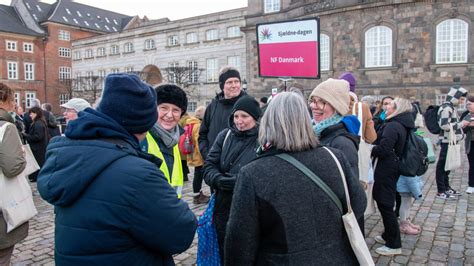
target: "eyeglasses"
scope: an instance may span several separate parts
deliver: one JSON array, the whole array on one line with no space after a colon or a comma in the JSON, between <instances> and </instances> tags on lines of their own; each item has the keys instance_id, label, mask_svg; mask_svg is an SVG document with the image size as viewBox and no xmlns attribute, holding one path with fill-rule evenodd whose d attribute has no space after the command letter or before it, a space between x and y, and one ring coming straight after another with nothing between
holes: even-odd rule
<instances>
[{"instance_id":1,"label":"eyeglasses","mask_svg":"<svg viewBox=\"0 0 474 266\"><path fill-rule=\"evenodd\" d=\"M319 109L323 110L324 109L326 104L327 104L327 102L323 100L310 100L309 103L310 105L313 104Z\"/></svg>"}]
</instances>

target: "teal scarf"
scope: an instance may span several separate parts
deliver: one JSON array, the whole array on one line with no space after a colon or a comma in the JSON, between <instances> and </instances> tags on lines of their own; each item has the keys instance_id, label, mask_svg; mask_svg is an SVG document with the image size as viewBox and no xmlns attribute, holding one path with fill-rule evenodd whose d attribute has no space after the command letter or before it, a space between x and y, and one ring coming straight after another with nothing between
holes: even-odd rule
<instances>
[{"instance_id":1,"label":"teal scarf","mask_svg":"<svg viewBox=\"0 0 474 266\"><path fill-rule=\"evenodd\" d=\"M319 137L322 131L330 126L334 125L339 123L343 118L342 116L336 113L334 115L318 123L317 124L314 120L313 123L313 129L318 137Z\"/></svg>"}]
</instances>

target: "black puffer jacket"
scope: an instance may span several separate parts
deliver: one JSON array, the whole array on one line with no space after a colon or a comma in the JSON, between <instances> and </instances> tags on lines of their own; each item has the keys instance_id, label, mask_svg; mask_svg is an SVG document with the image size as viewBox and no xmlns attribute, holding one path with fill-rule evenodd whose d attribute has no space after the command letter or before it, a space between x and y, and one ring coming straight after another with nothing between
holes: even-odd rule
<instances>
[{"instance_id":1,"label":"black puffer jacket","mask_svg":"<svg viewBox=\"0 0 474 266\"><path fill-rule=\"evenodd\" d=\"M225 99L223 92L219 93L212 101L206 109L200 128L199 133L199 148L202 156L205 160L211 148L219 133L228 126L228 119L233 109L233 107L236 101L246 94L246 93L242 91L239 96L231 99Z\"/></svg>"},{"instance_id":2,"label":"black puffer jacket","mask_svg":"<svg viewBox=\"0 0 474 266\"><path fill-rule=\"evenodd\" d=\"M205 182L215 190L215 197L214 220L218 237L221 256L222 257L224 238L226 230L226 225L229 216L233 193L233 190L221 190L216 184L220 178L232 176L236 176L240 169L251 161L256 158L256 151L258 147L258 127L242 132L237 130L232 122L230 128L222 131L218 136L205 161L203 169L203 175ZM230 129L227 139L225 138Z\"/></svg>"}]
</instances>

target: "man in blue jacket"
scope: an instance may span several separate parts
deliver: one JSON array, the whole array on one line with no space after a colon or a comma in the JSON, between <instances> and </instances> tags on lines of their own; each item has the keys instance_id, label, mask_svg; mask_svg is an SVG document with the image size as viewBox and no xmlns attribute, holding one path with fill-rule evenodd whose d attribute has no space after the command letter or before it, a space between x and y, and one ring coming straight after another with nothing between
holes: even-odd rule
<instances>
[{"instance_id":1,"label":"man in blue jacket","mask_svg":"<svg viewBox=\"0 0 474 266\"><path fill-rule=\"evenodd\" d=\"M162 160L140 151L139 142L145 138L147 132L157 120L156 96L154 90L134 75L122 74L112 74L107 77L102 98L96 110L88 108L79 114L79 118L69 123L64 137L59 137L52 140L48 146L46 162L38 178L38 189L43 199L54 205L56 214L55 229L55 259L57 265L174 265L172 255L186 250L192 243L197 225L195 216L186 203L177 198L175 192L159 169Z\"/></svg>"}]
</instances>

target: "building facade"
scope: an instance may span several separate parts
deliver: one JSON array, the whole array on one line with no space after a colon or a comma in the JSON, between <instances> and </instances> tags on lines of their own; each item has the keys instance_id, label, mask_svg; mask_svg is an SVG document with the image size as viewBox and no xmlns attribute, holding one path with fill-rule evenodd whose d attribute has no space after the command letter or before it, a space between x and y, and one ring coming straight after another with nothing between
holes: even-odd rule
<instances>
[{"instance_id":1,"label":"building facade","mask_svg":"<svg viewBox=\"0 0 474 266\"><path fill-rule=\"evenodd\" d=\"M242 80L246 79L246 57L245 38L239 29L244 26L245 8L232 10L184 19L172 21L166 18L137 24L132 28L120 32L78 40L74 42L72 47L73 61L73 80L79 80L81 84L76 87L75 95L84 97L93 102L99 97L104 77L109 73L128 72L140 73L146 66L155 65L161 70L164 82L170 82L179 84L187 91L189 99L189 111L193 112L198 105L206 105L220 90L218 84L218 72L221 67L231 65L241 70Z\"/></svg>"},{"instance_id":2,"label":"building facade","mask_svg":"<svg viewBox=\"0 0 474 266\"><path fill-rule=\"evenodd\" d=\"M257 46L255 28L255 24L315 17L320 17L321 73L321 80L299 79L293 81L304 85L307 96L319 82L331 77L337 77L345 71L351 71L357 79L357 94L362 95L374 95L378 97L385 95L400 96L421 101L424 105L442 102L455 77L460 77L460 85L472 92L474 89L474 33L473 29L474 1L427 1L391 0L383 1L361 0L323 0L319 1L299 0L249 0L245 26L243 30L246 37L247 56L249 58L247 68L249 88L255 96L265 96L271 94L271 89L281 87L282 81L275 78L262 78L258 76Z\"/></svg>"}]
</instances>

